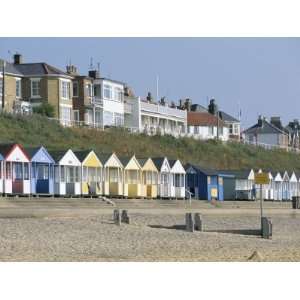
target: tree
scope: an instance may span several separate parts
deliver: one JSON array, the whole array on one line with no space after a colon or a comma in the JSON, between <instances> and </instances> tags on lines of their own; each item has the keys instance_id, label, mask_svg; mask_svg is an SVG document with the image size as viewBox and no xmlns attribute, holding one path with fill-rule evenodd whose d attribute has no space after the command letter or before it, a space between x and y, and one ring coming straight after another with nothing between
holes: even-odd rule
<instances>
[{"instance_id":1,"label":"tree","mask_svg":"<svg viewBox=\"0 0 300 300\"><path fill-rule=\"evenodd\" d=\"M50 104L45 102L41 104L41 105L33 107L33 113L39 114L48 117L53 118L54 116L54 107Z\"/></svg>"}]
</instances>

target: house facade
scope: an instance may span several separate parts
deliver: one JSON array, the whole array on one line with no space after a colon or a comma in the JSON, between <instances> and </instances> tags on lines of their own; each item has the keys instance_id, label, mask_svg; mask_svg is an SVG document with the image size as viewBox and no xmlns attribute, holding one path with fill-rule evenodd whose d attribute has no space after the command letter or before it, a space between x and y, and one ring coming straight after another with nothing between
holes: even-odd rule
<instances>
[{"instance_id":1,"label":"house facade","mask_svg":"<svg viewBox=\"0 0 300 300\"><path fill-rule=\"evenodd\" d=\"M211 114L207 112L187 112L187 136L193 137L193 138L202 140L217 139L224 141L229 141L229 129L225 123L216 116Z\"/></svg>"},{"instance_id":2,"label":"house facade","mask_svg":"<svg viewBox=\"0 0 300 300\"><path fill-rule=\"evenodd\" d=\"M164 135L168 134L177 137L185 135L187 124L187 111L176 107L174 103L170 106L163 97L159 102L154 101L150 93L149 92L147 98L143 99L139 97L129 96L125 96L125 127L131 128L132 130L150 135L159 134Z\"/></svg>"},{"instance_id":3,"label":"house facade","mask_svg":"<svg viewBox=\"0 0 300 300\"><path fill-rule=\"evenodd\" d=\"M284 129L279 127L278 123L274 122L275 121L273 118L272 122L267 121L267 119L259 116L257 123L243 132L243 138L246 143L263 146L267 148L277 147L280 148L287 149L289 145L289 135Z\"/></svg>"},{"instance_id":4,"label":"house facade","mask_svg":"<svg viewBox=\"0 0 300 300\"><path fill-rule=\"evenodd\" d=\"M8 112L25 113L31 111L33 107L41 105L43 103L48 103L52 105L54 109L54 117L59 120L64 125L70 125L73 118L72 113L73 108L72 99L72 77L68 74L46 63L24 63L21 54L15 54L13 63L6 62L4 69L4 76L3 75L3 68L1 74L3 88L3 77L4 77L4 97L3 96L3 92L1 99L4 99L4 103L1 103L2 110Z\"/></svg>"}]
</instances>

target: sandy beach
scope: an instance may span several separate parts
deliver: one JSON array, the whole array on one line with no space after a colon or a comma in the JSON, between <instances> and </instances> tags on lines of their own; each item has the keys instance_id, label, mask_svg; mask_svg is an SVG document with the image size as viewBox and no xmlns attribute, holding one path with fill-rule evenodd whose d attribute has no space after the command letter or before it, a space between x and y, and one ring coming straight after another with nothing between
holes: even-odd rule
<instances>
[{"instance_id":1,"label":"sandy beach","mask_svg":"<svg viewBox=\"0 0 300 300\"><path fill-rule=\"evenodd\" d=\"M204 232L189 233L184 230L184 211L178 210L170 215L167 211L160 213L135 212L130 214L131 224L118 226L113 224L111 210L106 210L105 213L94 216L78 217L0 218L0 261L247 261L253 252L257 250L262 257L253 260L270 261L300 261L300 215L296 214L291 210L284 210L280 213L271 215L273 224L273 236L271 240L266 240L257 235L259 228L259 216L252 213L248 216L244 214L211 214L203 215L204 225Z\"/></svg>"}]
</instances>

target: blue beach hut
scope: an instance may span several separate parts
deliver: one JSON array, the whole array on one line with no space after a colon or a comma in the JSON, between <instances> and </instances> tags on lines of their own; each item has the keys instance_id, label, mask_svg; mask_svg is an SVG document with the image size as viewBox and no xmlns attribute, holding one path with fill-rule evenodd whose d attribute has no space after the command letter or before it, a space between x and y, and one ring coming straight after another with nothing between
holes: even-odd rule
<instances>
[{"instance_id":1,"label":"blue beach hut","mask_svg":"<svg viewBox=\"0 0 300 300\"><path fill-rule=\"evenodd\" d=\"M45 148L42 145L41 147L31 148L25 148L25 150L28 155L30 160L31 172L31 194L54 194L54 163L55 163L53 159Z\"/></svg>"},{"instance_id":2,"label":"blue beach hut","mask_svg":"<svg viewBox=\"0 0 300 300\"><path fill-rule=\"evenodd\" d=\"M223 183L223 178L221 174L217 171L188 164L186 167L186 184L187 188L192 194L196 199L205 199L209 201L213 199L222 201L224 200Z\"/></svg>"}]
</instances>

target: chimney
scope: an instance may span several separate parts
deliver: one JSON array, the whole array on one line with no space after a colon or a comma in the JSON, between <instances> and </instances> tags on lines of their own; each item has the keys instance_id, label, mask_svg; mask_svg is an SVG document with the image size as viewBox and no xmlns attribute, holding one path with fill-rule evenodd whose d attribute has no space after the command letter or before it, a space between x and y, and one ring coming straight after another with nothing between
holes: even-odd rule
<instances>
[{"instance_id":1,"label":"chimney","mask_svg":"<svg viewBox=\"0 0 300 300\"><path fill-rule=\"evenodd\" d=\"M217 115L218 109L218 107L216 103L215 104L215 99L211 99L209 104L208 107L208 112L213 115Z\"/></svg>"},{"instance_id":2,"label":"chimney","mask_svg":"<svg viewBox=\"0 0 300 300\"><path fill-rule=\"evenodd\" d=\"M263 127L263 119L261 115L259 115L258 119L258 123L257 123L259 127Z\"/></svg>"},{"instance_id":3,"label":"chimney","mask_svg":"<svg viewBox=\"0 0 300 300\"><path fill-rule=\"evenodd\" d=\"M71 75L78 75L76 66L72 65L67 65L69 66L66 66L67 73Z\"/></svg>"},{"instance_id":4,"label":"chimney","mask_svg":"<svg viewBox=\"0 0 300 300\"><path fill-rule=\"evenodd\" d=\"M97 70L90 70L88 74L88 76L94 79L99 79L100 77L100 72Z\"/></svg>"},{"instance_id":5,"label":"chimney","mask_svg":"<svg viewBox=\"0 0 300 300\"><path fill-rule=\"evenodd\" d=\"M270 122L272 125L280 129L282 129L282 125L280 117L271 117Z\"/></svg>"},{"instance_id":6,"label":"chimney","mask_svg":"<svg viewBox=\"0 0 300 300\"><path fill-rule=\"evenodd\" d=\"M13 58L14 58L14 64L22 64L23 63L22 56L21 54L16 53Z\"/></svg>"},{"instance_id":7,"label":"chimney","mask_svg":"<svg viewBox=\"0 0 300 300\"><path fill-rule=\"evenodd\" d=\"M191 100L188 98L186 98L185 101L185 105L184 105L187 111L191 111Z\"/></svg>"}]
</instances>

